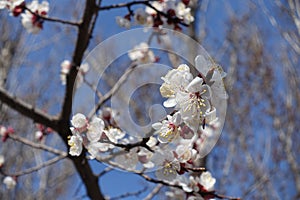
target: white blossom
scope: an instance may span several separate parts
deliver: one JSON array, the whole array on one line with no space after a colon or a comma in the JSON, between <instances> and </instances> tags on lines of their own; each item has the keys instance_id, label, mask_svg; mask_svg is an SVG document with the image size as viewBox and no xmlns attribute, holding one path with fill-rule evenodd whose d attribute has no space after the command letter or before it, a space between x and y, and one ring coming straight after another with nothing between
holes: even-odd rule
<instances>
[{"instance_id":1,"label":"white blossom","mask_svg":"<svg viewBox=\"0 0 300 200\"><path fill-rule=\"evenodd\" d=\"M43 132L41 131L36 131L35 134L35 136L34 136L36 140L41 140L43 136Z\"/></svg>"},{"instance_id":2,"label":"white blossom","mask_svg":"<svg viewBox=\"0 0 300 200\"><path fill-rule=\"evenodd\" d=\"M196 133L205 116L205 113L210 110L210 105L209 100L211 97L211 90L209 86L205 84L202 84L204 79L197 77L190 82L190 84L186 87L184 92L181 91L177 93L176 97L176 101L180 108L180 113L182 116L183 121Z\"/></svg>"},{"instance_id":3,"label":"white blossom","mask_svg":"<svg viewBox=\"0 0 300 200\"><path fill-rule=\"evenodd\" d=\"M8 1L6 0L0 0L0 9L2 9L6 8Z\"/></svg>"},{"instance_id":4,"label":"white blossom","mask_svg":"<svg viewBox=\"0 0 300 200\"><path fill-rule=\"evenodd\" d=\"M133 49L128 52L128 54L129 58L133 61L135 61L140 64L143 64L155 62L156 60L154 53L149 49L149 45L147 43L143 42L141 43L133 48Z\"/></svg>"},{"instance_id":5,"label":"white blossom","mask_svg":"<svg viewBox=\"0 0 300 200\"><path fill-rule=\"evenodd\" d=\"M100 151L101 152L105 152L109 150L110 149L114 148L114 146L110 144L106 143L98 142L91 142L87 147L87 149L91 156L90 155L90 159L92 159L96 158Z\"/></svg>"},{"instance_id":6,"label":"white blossom","mask_svg":"<svg viewBox=\"0 0 300 200\"><path fill-rule=\"evenodd\" d=\"M176 160L172 152L168 151L157 151L153 156L151 159L154 164L159 167L155 173L157 178L160 179L169 181L173 181L177 176L177 171L181 170L180 169L180 165L178 161L179 160Z\"/></svg>"},{"instance_id":7,"label":"white blossom","mask_svg":"<svg viewBox=\"0 0 300 200\"><path fill-rule=\"evenodd\" d=\"M117 143L119 139L121 139L125 136L125 132L124 132L117 128L109 128L109 129L104 131L109 140L114 143Z\"/></svg>"},{"instance_id":8,"label":"white blossom","mask_svg":"<svg viewBox=\"0 0 300 200\"><path fill-rule=\"evenodd\" d=\"M10 14L14 16L17 16L23 12L25 7L24 7L25 5L25 1L23 0L0 0L0 9L2 9L6 8L10 10Z\"/></svg>"},{"instance_id":9,"label":"white blossom","mask_svg":"<svg viewBox=\"0 0 300 200\"><path fill-rule=\"evenodd\" d=\"M61 69L60 76L61 82L64 86L66 83L66 77L69 73L71 68L71 62L68 60L64 60L61 64Z\"/></svg>"},{"instance_id":10,"label":"white blossom","mask_svg":"<svg viewBox=\"0 0 300 200\"><path fill-rule=\"evenodd\" d=\"M119 16L116 17L116 22L119 26L124 28L129 29L131 25L129 20L126 18Z\"/></svg>"},{"instance_id":11,"label":"white blossom","mask_svg":"<svg viewBox=\"0 0 300 200\"><path fill-rule=\"evenodd\" d=\"M159 2L155 1L154 2L150 2L151 5L159 11L163 11L165 6L167 5L163 2ZM146 7L145 12L149 14L150 15L156 15L157 13L157 11L149 7Z\"/></svg>"},{"instance_id":12,"label":"white blossom","mask_svg":"<svg viewBox=\"0 0 300 200\"><path fill-rule=\"evenodd\" d=\"M170 142L178 136L179 130L179 126L181 122L181 117L179 111L172 116L169 115L167 116L167 120L164 120L161 122L154 123L152 126L156 131L157 134L158 132L158 139L161 143L165 143Z\"/></svg>"},{"instance_id":13,"label":"white blossom","mask_svg":"<svg viewBox=\"0 0 300 200\"><path fill-rule=\"evenodd\" d=\"M191 148L189 145L185 144L181 144L176 147L176 151L175 151L177 155L178 158L177 159L182 163L186 162L193 158L193 157L196 153L196 150Z\"/></svg>"},{"instance_id":14,"label":"white blossom","mask_svg":"<svg viewBox=\"0 0 300 200\"><path fill-rule=\"evenodd\" d=\"M105 124L104 126L104 121L101 119L96 117L88 124L87 129L87 137L90 142L96 142L101 138L103 130L104 130Z\"/></svg>"},{"instance_id":15,"label":"white blossom","mask_svg":"<svg viewBox=\"0 0 300 200\"><path fill-rule=\"evenodd\" d=\"M86 127L88 123L87 119L86 119L85 115L81 114L82 113L78 113L72 117L71 124L77 129L81 129Z\"/></svg>"},{"instance_id":16,"label":"white blossom","mask_svg":"<svg viewBox=\"0 0 300 200\"><path fill-rule=\"evenodd\" d=\"M200 176L200 178L199 182L207 191L211 191L214 190L214 185L216 181L216 179L212 177L210 172L206 171L207 172L203 172Z\"/></svg>"},{"instance_id":17,"label":"white blossom","mask_svg":"<svg viewBox=\"0 0 300 200\"><path fill-rule=\"evenodd\" d=\"M162 96L168 98L163 104L166 107L172 107L176 106L177 103L175 98L177 93L184 90L184 89L190 82L193 78L192 74L190 73L190 69L187 65L183 64L176 69L173 69L168 72L162 79L164 82L160 88L160 92Z\"/></svg>"},{"instance_id":18,"label":"white blossom","mask_svg":"<svg viewBox=\"0 0 300 200\"><path fill-rule=\"evenodd\" d=\"M76 88L79 88L83 82L84 81L84 77L87 73L88 72L90 67L88 63L85 63L83 64L79 67L78 72L76 78Z\"/></svg>"},{"instance_id":19,"label":"white blossom","mask_svg":"<svg viewBox=\"0 0 300 200\"><path fill-rule=\"evenodd\" d=\"M13 189L16 185L16 181L14 180L15 179L9 176L6 176L3 181L4 184L6 185L7 189Z\"/></svg>"},{"instance_id":20,"label":"white blossom","mask_svg":"<svg viewBox=\"0 0 300 200\"><path fill-rule=\"evenodd\" d=\"M83 140L81 136L79 135L72 135L68 141L68 145L70 146L69 154L73 156L79 156L81 154L82 150L82 144Z\"/></svg>"},{"instance_id":21,"label":"white blossom","mask_svg":"<svg viewBox=\"0 0 300 200\"><path fill-rule=\"evenodd\" d=\"M5 136L5 135L7 132L7 128L3 126L0 126L0 134L1 136Z\"/></svg>"},{"instance_id":22,"label":"white blossom","mask_svg":"<svg viewBox=\"0 0 300 200\"><path fill-rule=\"evenodd\" d=\"M145 25L143 26L149 27L153 26L153 17L147 13L144 9L140 8L136 10L135 9L134 16L135 22L140 25Z\"/></svg>"},{"instance_id":23,"label":"white blossom","mask_svg":"<svg viewBox=\"0 0 300 200\"><path fill-rule=\"evenodd\" d=\"M37 34L43 27L43 19L37 16L32 14L30 11L27 10L21 15L22 19L22 23L29 33ZM36 0L34 0L26 6L33 12L36 13L41 16L46 17L48 13L49 9L49 3L45 1L44 0L41 4Z\"/></svg>"},{"instance_id":24,"label":"white blossom","mask_svg":"<svg viewBox=\"0 0 300 200\"><path fill-rule=\"evenodd\" d=\"M157 143L157 139L155 137L151 136L146 144L147 146L151 148L155 146Z\"/></svg>"},{"instance_id":25,"label":"white blossom","mask_svg":"<svg viewBox=\"0 0 300 200\"><path fill-rule=\"evenodd\" d=\"M183 19L186 24L189 24L194 21L194 17L191 14L191 8L187 7L186 6L184 3L180 2L179 1L176 7L176 16L180 18L181 19Z\"/></svg>"}]
</instances>

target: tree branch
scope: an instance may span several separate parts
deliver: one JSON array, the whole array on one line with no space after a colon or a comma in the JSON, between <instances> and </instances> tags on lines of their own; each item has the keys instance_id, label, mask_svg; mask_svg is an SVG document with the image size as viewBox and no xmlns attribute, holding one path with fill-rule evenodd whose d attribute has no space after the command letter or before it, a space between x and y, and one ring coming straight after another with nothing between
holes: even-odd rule
<instances>
[{"instance_id":1,"label":"tree branch","mask_svg":"<svg viewBox=\"0 0 300 200\"><path fill-rule=\"evenodd\" d=\"M7 176L17 177L20 176L32 173L33 172L37 171L43 168L51 165L67 157L67 155L62 155L55 157L45 162L43 162L39 165L33 167L25 170L23 171L18 172L11 174L6 173L4 172L0 172L3 174Z\"/></svg>"},{"instance_id":2,"label":"tree branch","mask_svg":"<svg viewBox=\"0 0 300 200\"><path fill-rule=\"evenodd\" d=\"M89 43L90 37L91 32L92 34L92 30L90 30L91 20L92 22L93 15L95 15L97 10L96 9L97 7L94 0L87 0L83 17L82 22L80 23L78 35L75 48L73 55L72 62L72 67L68 76L67 75L67 80L65 92L65 96L64 100L60 117L60 120L69 120L72 108L72 104L73 92L78 71L77 67L80 66L80 65L82 61L83 55Z\"/></svg>"},{"instance_id":3,"label":"tree branch","mask_svg":"<svg viewBox=\"0 0 300 200\"><path fill-rule=\"evenodd\" d=\"M175 17L168 15L168 14L161 11L154 7L150 2L157 1L159 0L142 0L140 1L134 1L126 3L115 4L107 6L99 7L98 8L99 12L101 10L108 10L113 9L127 7L131 12L131 6L135 5L142 4L153 9L154 10L160 15L164 17L173 22L175 22L184 26L188 26L188 24L184 23L182 20L175 16Z\"/></svg>"},{"instance_id":4,"label":"tree branch","mask_svg":"<svg viewBox=\"0 0 300 200\"><path fill-rule=\"evenodd\" d=\"M45 17L38 14L29 9L30 8L25 7L25 10L29 11L32 14L36 16L41 19L45 20L46 21L54 22L70 25L79 27L78 26L81 24L77 22L72 22L56 18Z\"/></svg>"},{"instance_id":5,"label":"tree branch","mask_svg":"<svg viewBox=\"0 0 300 200\"><path fill-rule=\"evenodd\" d=\"M65 157L68 155L67 153L57 149L55 149L49 146L41 144L42 143L36 143L29 140L25 138L19 136L15 134L8 134L8 138L9 138L13 140L17 141L34 148L44 150L54 154L59 155Z\"/></svg>"},{"instance_id":6,"label":"tree branch","mask_svg":"<svg viewBox=\"0 0 300 200\"><path fill-rule=\"evenodd\" d=\"M39 109L38 109L22 100L17 98L14 96L10 94L4 89L0 87L0 101L4 103L11 108L17 111L21 114L33 120L34 122L39 123L51 128L56 131L57 131L57 120L55 117L51 116Z\"/></svg>"},{"instance_id":7,"label":"tree branch","mask_svg":"<svg viewBox=\"0 0 300 200\"><path fill-rule=\"evenodd\" d=\"M59 119L60 134L66 145L68 141L67 136L72 134L69 128L70 124L69 119L71 114L72 108L73 96L73 92L78 71L77 67L81 64L84 53L88 46L94 26L93 25L96 19L95 14L97 17L97 6L95 0L87 0L85 6L83 17L81 22L79 26L78 34L75 49L73 54L72 63L72 67L68 76L67 75L67 80L65 92L65 97L63 102L62 109ZM73 162L77 171L79 174L85 186L88 195L91 199L104 200L103 194L101 192L98 181L99 178L94 174L85 156L85 149L79 157L75 157L69 156L69 157ZM101 0L99 0L98 3L100 6Z\"/></svg>"},{"instance_id":8,"label":"tree branch","mask_svg":"<svg viewBox=\"0 0 300 200\"><path fill-rule=\"evenodd\" d=\"M91 111L88 115L89 120L99 109L100 109L102 105L112 97L119 89L128 78L129 76L134 70L138 65L137 64L133 64L128 68L127 68L123 75L120 78L111 89L111 90L106 93L99 101L95 107L95 109Z\"/></svg>"}]
</instances>

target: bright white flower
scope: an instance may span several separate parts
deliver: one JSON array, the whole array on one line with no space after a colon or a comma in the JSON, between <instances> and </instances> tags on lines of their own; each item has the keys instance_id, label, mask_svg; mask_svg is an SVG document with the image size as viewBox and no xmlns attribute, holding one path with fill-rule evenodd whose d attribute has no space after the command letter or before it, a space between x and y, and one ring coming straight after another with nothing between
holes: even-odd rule
<instances>
[{"instance_id":1,"label":"bright white flower","mask_svg":"<svg viewBox=\"0 0 300 200\"><path fill-rule=\"evenodd\" d=\"M2 126L0 126L0 134L1 136L5 136L7 132L7 131L6 127Z\"/></svg>"},{"instance_id":2,"label":"bright white flower","mask_svg":"<svg viewBox=\"0 0 300 200\"><path fill-rule=\"evenodd\" d=\"M81 129L86 127L88 123L87 119L86 119L85 115L81 114L82 113L78 113L72 117L71 124L77 129Z\"/></svg>"},{"instance_id":3,"label":"bright white flower","mask_svg":"<svg viewBox=\"0 0 300 200\"><path fill-rule=\"evenodd\" d=\"M29 33L37 34L43 27L43 19L39 18L38 16L34 15L30 12L27 10L21 15L22 19L22 23ZM33 12L36 13L41 16L46 17L48 13L49 9L49 3L45 1L44 0L41 4L36 0L34 0L26 6Z\"/></svg>"},{"instance_id":4,"label":"bright white flower","mask_svg":"<svg viewBox=\"0 0 300 200\"><path fill-rule=\"evenodd\" d=\"M5 162L5 157L2 155L0 155L0 167L2 167Z\"/></svg>"},{"instance_id":5,"label":"bright white flower","mask_svg":"<svg viewBox=\"0 0 300 200\"><path fill-rule=\"evenodd\" d=\"M211 90L209 86L205 84L201 84L203 83L203 79L198 77L195 77L191 82L185 89L185 92L178 92L176 96L176 101L180 108L180 113L184 122L196 133L205 116L206 112L210 110L210 105L209 101L211 97Z\"/></svg>"},{"instance_id":6,"label":"bright white flower","mask_svg":"<svg viewBox=\"0 0 300 200\"><path fill-rule=\"evenodd\" d=\"M178 161L179 160L176 160L172 152L168 151L156 151L152 158L151 159L154 164L160 168L155 173L157 178L160 179L169 181L173 181L177 176L177 171L181 170L180 169L180 165Z\"/></svg>"},{"instance_id":7,"label":"bright white flower","mask_svg":"<svg viewBox=\"0 0 300 200\"><path fill-rule=\"evenodd\" d=\"M78 70L78 73L76 79L76 86L77 88L80 87L84 80L84 78L85 74L89 71L89 67L90 68L88 63L83 63L85 64L82 64Z\"/></svg>"},{"instance_id":8,"label":"bright white flower","mask_svg":"<svg viewBox=\"0 0 300 200\"><path fill-rule=\"evenodd\" d=\"M104 126L104 121L101 119L96 117L94 118L93 118L92 122L89 123L87 127L88 131L87 132L87 137L90 142L96 142L101 138L103 130L104 130L105 124Z\"/></svg>"},{"instance_id":9,"label":"bright white flower","mask_svg":"<svg viewBox=\"0 0 300 200\"><path fill-rule=\"evenodd\" d=\"M3 181L4 184L6 185L7 189L12 189L16 186L16 182L12 177L8 176L6 176Z\"/></svg>"},{"instance_id":10,"label":"bright white flower","mask_svg":"<svg viewBox=\"0 0 300 200\"><path fill-rule=\"evenodd\" d=\"M82 144L83 140L81 136L79 135L72 135L68 141L68 145L70 146L69 154L73 156L79 156L81 154L82 150Z\"/></svg>"},{"instance_id":11,"label":"bright white flower","mask_svg":"<svg viewBox=\"0 0 300 200\"><path fill-rule=\"evenodd\" d=\"M190 146L181 144L176 147L176 151L175 151L177 155L178 158L177 159L182 163L184 163L188 161L196 154L196 150L191 148Z\"/></svg>"},{"instance_id":12,"label":"bright white flower","mask_svg":"<svg viewBox=\"0 0 300 200\"><path fill-rule=\"evenodd\" d=\"M183 19L186 24L189 24L194 21L194 17L191 14L191 9L184 4L185 3L179 2L176 7L176 16L180 18L181 19Z\"/></svg>"},{"instance_id":13,"label":"bright white flower","mask_svg":"<svg viewBox=\"0 0 300 200\"><path fill-rule=\"evenodd\" d=\"M154 123L152 126L156 131L157 134L158 132L158 139L161 143L165 143L170 142L177 137L180 130L179 131L179 126L181 122L181 117L179 111L172 116L169 115L167 116L167 120L164 120L161 122Z\"/></svg>"},{"instance_id":14,"label":"bright white flower","mask_svg":"<svg viewBox=\"0 0 300 200\"><path fill-rule=\"evenodd\" d=\"M154 53L149 48L148 44L144 42L143 42L136 46L130 51L128 53L129 58L133 61L137 61L139 64L143 64L155 62L156 60Z\"/></svg>"},{"instance_id":15,"label":"bright white flower","mask_svg":"<svg viewBox=\"0 0 300 200\"><path fill-rule=\"evenodd\" d=\"M144 9L140 8L136 10L135 9L134 18L136 23L140 25L145 25L143 26L149 27L153 26L153 17L148 14Z\"/></svg>"},{"instance_id":16,"label":"bright white flower","mask_svg":"<svg viewBox=\"0 0 300 200\"><path fill-rule=\"evenodd\" d=\"M81 65L79 71L84 74L85 74L89 71L89 67L90 68L88 63L85 63Z\"/></svg>"},{"instance_id":17,"label":"bright white flower","mask_svg":"<svg viewBox=\"0 0 300 200\"><path fill-rule=\"evenodd\" d=\"M186 183L182 184L183 190L187 192L192 192L192 191L196 192L200 192L198 191L200 190L198 185L199 181L199 177L189 176L189 180L187 182L189 183Z\"/></svg>"},{"instance_id":18,"label":"bright white flower","mask_svg":"<svg viewBox=\"0 0 300 200\"><path fill-rule=\"evenodd\" d=\"M90 159L92 159L96 158L100 151L101 152L105 152L109 150L110 149L114 148L114 146L110 144L106 143L98 142L91 142L93 143L89 143L89 145L87 147L88 152L91 154Z\"/></svg>"},{"instance_id":19,"label":"bright white flower","mask_svg":"<svg viewBox=\"0 0 300 200\"><path fill-rule=\"evenodd\" d=\"M156 138L151 136L146 144L147 146L151 148L154 147L157 143L157 139Z\"/></svg>"},{"instance_id":20,"label":"bright white flower","mask_svg":"<svg viewBox=\"0 0 300 200\"><path fill-rule=\"evenodd\" d=\"M6 0L0 0L0 9L2 9L6 8L8 1Z\"/></svg>"},{"instance_id":21,"label":"bright white flower","mask_svg":"<svg viewBox=\"0 0 300 200\"><path fill-rule=\"evenodd\" d=\"M40 139L44 136L43 135L42 131L36 131L35 134L35 136L34 136L36 140L42 140Z\"/></svg>"},{"instance_id":22,"label":"bright white flower","mask_svg":"<svg viewBox=\"0 0 300 200\"><path fill-rule=\"evenodd\" d=\"M0 9L4 9L5 8L9 9L11 13L10 14L14 16L18 16L19 15L24 11L25 7L25 1L23 0L0 0Z\"/></svg>"},{"instance_id":23,"label":"bright white flower","mask_svg":"<svg viewBox=\"0 0 300 200\"><path fill-rule=\"evenodd\" d=\"M64 86L66 83L66 76L68 75L71 68L71 62L68 60L64 60L61 64L61 69L60 76L61 82Z\"/></svg>"},{"instance_id":24,"label":"bright white flower","mask_svg":"<svg viewBox=\"0 0 300 200\"><path fill-rule=\"evenodd\" d=\"M222 99L227 99L228 97L228 95L226 91L224 86L223 79L226 75L221 66L218 65L213 63L213 66L208 70L203 72L206 76L206 81L209 86L210 86L214 96L218 97ZM206 66L211 66L212 64L208 59L201 55L198 55L195 59L195 64L197 69L204 69L208 67Z\"/></svg>"},{"instance_id":25,"label":"bright white flower","mask_svg":"<svg viewBox=\"0 0 300 200\"><path fill-rule=\"evenodd\" d=\"M116 17L116 22L119 26L124 28L129 29L131 25L129 20L126 18L119 16Z\"/></svg>"},{"instance_id":26,"label":"bright white flower","mask_svg":"<svg viewBox=\"0 0 300 200\"><path fill-rule=\"evenodd\" d=\"M163 2L153 1L155 2L150 2L151 5L159 11L163 11L165 6L167 5ZM149 14L150 15L155 15L157 14L156 10L153 9L149 7L146 7L145 12Z\"/></svg>"},{"instance_id":27,"label":"bright white flower","mask_svg":"<svg viewBox=\"0 0 300 200\"><path fill-rule=\"evenodd\" d=\"M117 143L119 139L121 139L125 136L125 132L121 131L120 129L114 128L109 128L109 129L104 131L109 140L114 143Z\"/></svg>"},{"instance_id":28,"label":"bright white flower","mask_svg":"<svg viewBox=\"0 0 300 200\"><path fill-rule=\"evenodd\" d=\"M199 183L208 191L210 191L214 190L214 184L216 183L216 179L212 177L210 172L206 171L207 172L203 172L200 177Z\"/></svg>"},{"instance_id":29,"label":"bright white flower","mask_svg":"<svg viewBox=\"0 0 300 200\"><path fill-rule=\"evenodd\" d=\"M162 79L164 82L160 88L160 92L162 96L168 98L163 104L166 107L172 107L176 106L177 103L175 98L177 93L184 90L193 78L192 74L190 73L190 69L187 65L183 64L176 69L173 69L168 72Z\"/></svg>"}]
</instances>

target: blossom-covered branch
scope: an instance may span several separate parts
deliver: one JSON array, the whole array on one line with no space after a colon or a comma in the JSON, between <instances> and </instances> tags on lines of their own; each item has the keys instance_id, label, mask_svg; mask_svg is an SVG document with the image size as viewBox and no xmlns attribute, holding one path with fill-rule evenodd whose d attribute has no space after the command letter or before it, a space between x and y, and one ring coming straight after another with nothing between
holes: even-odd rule
<instances>
[{"instance_id":1,"label":"blossom-covered branch","mask_svg":"<svg viewBox=\"0 0 300 200\"><path fill-rule=\"evenodd\" d=\"M46 17L35 12L29 8L25 6L24 9L30 12L30 13L38 18L39 18L46 21L59 23L64 24L65 24L78 27L80 26L80 23L78 22L73 22L65 20L60 19L58 18Z\"/></svg>"}]
</instances>

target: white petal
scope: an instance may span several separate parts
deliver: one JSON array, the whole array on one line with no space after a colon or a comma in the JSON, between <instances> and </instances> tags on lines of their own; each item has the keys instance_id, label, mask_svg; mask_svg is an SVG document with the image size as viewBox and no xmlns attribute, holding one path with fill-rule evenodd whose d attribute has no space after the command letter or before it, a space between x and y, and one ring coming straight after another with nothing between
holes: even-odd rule
<instances>
[{"instance_id":1,"label":"white petal","mask_svg":"<svg viewBox=\"0 0 300 200\"><path fill-rule=\"evenodd\" d=\"M165 100L163 104L165 108L166 107L168 108L176 106L177 103L175 98L170 98L166 100L166 102Z\"/></svg>"},{"instance_id":2,"label":"white petal","mask_svg":"<svg viewBox=\"0 0 300 200\"><path fill-rule=\"evenodd\" d=\"M199 77L195 77L186 88L187 91L188 89L188 91L193 93L198 92L200 91L202 86L203 80L203 79Z\"/></svg>"}]
</instances>

